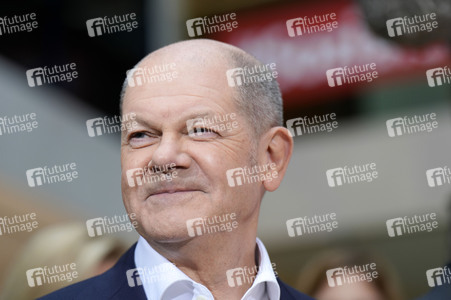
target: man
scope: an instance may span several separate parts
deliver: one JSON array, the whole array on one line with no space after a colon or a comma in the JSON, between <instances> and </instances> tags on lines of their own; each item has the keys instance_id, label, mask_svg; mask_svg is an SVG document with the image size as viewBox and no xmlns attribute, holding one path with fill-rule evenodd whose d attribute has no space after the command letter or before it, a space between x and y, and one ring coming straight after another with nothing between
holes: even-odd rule
<instances>
[{"instance_id":1,"label":"man","mask_svg":"<svg viewBox=\"0 0 451 300\"><path fill-rule=\"evenodd\" d=\"M269 299L311 299L288 286L276 277L265 247L256 236L260 205L265 192L277 190L282 180L292 154L293 142L289 131L282 126L282 100L276 80L269 75L273 70L238 48L211 40L189 40L169 45L148 55L128 74L121 97L121 112L123 117L136 113L136 123L131 130L123 132L121 138L122 196L127 213L136 215L139 240L119 261L115 267L101 275L50 294L43 299L184 299ZM247 85L242 73L243 68L248 74L266 72L259 80L255 77ZM232 82L232 69L237 69L241 81Z\"/></svg>"}]
</instances>

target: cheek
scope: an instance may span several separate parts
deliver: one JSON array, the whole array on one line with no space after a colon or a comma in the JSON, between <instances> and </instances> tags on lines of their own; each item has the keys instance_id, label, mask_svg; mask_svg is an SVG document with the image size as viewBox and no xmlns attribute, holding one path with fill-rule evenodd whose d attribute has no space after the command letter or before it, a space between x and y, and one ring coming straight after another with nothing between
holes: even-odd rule
<instances>
[{"instance_id":1,"label":"cheek","mask_svg":"<svg viewBox=\"0 0 451 300\"><path fill-rule=\"evenodd\" d=\"M203 153L199 153L199 155L195 158L199 163L203 167L208 167L214 170L215 169L221 169L226 165L226 161L228 159L225 159L224 155L218 151L207 151Z\"/></svg>"},{"instance_id":2,"label":"cheek","mask_svg":"<svg viewBox=\"0 0 451 300\"><path fill-rule=\"evenodd\" d=\"M222 182L226 177L222 175L227 171L225 171L226 167L224 160L217 156L213 154L208 154L194 159L197 159L197 163L202 171L203 175L207 177L207 179L210 183L211 186L215 186L217 190L221 190L220 186L222 186Z\"/></svg>"},{"instance_id":3,"label":"cheek","mask_svg":"<svg viewBox=\"0 0 451 300\"><path fill-rule=\"evenodd\" d=\"M251 150L248 139L242 133L240 136L236 136L232 138L224 140L220 140L210 143L190 144L190 150L189 154L197 161L200 166L202 162L216 168L228 169L243 166L249 163L249 154Z\"/></svg>"},{"instance_id":4,"label":"cheek","mask_svg":"<svg viewBox=\"0 0 451 300\"><path fill-rule=\"evenodd\" d=\"M235 151L230 151L222 145L208 145L208 147L203 147L191 148L194 150L191 152L192 158L199 167L202 173L207 177L210 182L212 186L227 186L228 188L227 182L226 171L244 163L242 162L236 161L240 158L237 156Z\"/></svg>"},{"instance_id":5,"label":"cheek","mask_svg":"<svg viewBox=\"0 0 451 300\"><path fill-rule=\"evenodd\" d=\"M151 160L151 156L152 152L148 149L147 148L144 148L140 149L132 149L134 150L126 149L122 149L121 152L121 165L123 172L123 176L127 170L135 168L141 168L146 167L150 160Z\"/></svg>"},{"instance_id":6,"label":"cheek","mask_svg":"<svg viewBox=\"0 0 451 300\"><path fill-rule=\"evenodd\" d=\"M150 160L149 156L149 152L142 149L135 150L121 149L121 183L122 193L125 201L131 201L130 197L126 197L126 195L130 195L138 192L137 187L130 187L128 181L127 175L127 171L132 169L145 167Z\"/></svg>"}]
</instances>

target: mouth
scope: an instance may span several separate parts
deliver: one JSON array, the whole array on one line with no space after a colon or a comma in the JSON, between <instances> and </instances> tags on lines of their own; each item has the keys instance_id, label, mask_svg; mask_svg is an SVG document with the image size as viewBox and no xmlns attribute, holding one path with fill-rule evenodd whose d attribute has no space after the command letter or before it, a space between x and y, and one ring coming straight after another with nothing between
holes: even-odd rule
<instances>
[{"instance_id":1,"label":"mouth","mask_svg":"<svg viewBox=\"0 0 451 300\"><path fill-rule=\"evenodd\" d=\"M155 191L150 194L147 199L151 203L161 205L179 205L183 203L189 202L192 200L197 198L196 195L201 190L187 189L164 189Z\"/></svg>"},{"instance_id":2,"label":"mouth","mask_svg":"<svg viewBox=\"0 0 451 300\"><path fill-rule=\"evenodd\" d=\"M164 189L151 193L150 196L162 195L179 194L185 193L196 192L200 190L188 189L182 189L174 188L172 189Z\"/></svg>"}]
</instances>

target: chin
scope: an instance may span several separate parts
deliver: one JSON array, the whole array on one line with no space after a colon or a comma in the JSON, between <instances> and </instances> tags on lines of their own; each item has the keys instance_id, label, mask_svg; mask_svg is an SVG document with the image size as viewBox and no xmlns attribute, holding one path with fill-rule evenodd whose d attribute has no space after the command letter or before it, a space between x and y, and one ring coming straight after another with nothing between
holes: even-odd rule
<instances>
[{"instance_id":1,"label":"chin","mask_svg":"<svg viewBox=\"0 0 451 300\"><path fill-rule=\"evenodd\" d=\"M174 213L174 211L168 211L156 213L149 213L143 214L142 211L138 217L139 231L138 231L141 235L150 237L153 239L177 239L189 237L185 218L177 217L179 214Z\"/></svg>"},{"instance_id":2,"label":"chin","mask_svg":"<svg viewBox=\"0 0 451 300\"><path fill-rule=\"evenodd\" d=\"M142 230L144 231L139 234L148 240L154 241L158 243L178 243L187 241L193 238L189 237L185 228L179 230L164 228L158 228L152 227Z\"/></svg>"}]
</instances>

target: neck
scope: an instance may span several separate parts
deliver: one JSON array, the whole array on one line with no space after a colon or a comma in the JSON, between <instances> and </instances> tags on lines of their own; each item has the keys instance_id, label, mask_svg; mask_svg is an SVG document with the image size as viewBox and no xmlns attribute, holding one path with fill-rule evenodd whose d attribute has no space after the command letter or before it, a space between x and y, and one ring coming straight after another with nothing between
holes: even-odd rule
<instances>
[{"instance_id":1,"label":"neck","mask_svg":"<svg viewBox=\"0 0 451 300\"><path fill-rule=\"evenodd\" d=\"M246 267L250 270L256 270L255 266L260 264L259 259L256 255L258 251L256 243L256 228L240 227L231 232L224 232L199 236L180 243L157 242L149 239L148 243L161 255L173 263L183 272L193 280L206 286L212 293L215 299L241 299L245 292L249 289L253 282L246 281L242 285L233 287L229 286L226 274L227 270ZM256 273L251 275L256 276Z\"/></svg>"}]
</instances>

